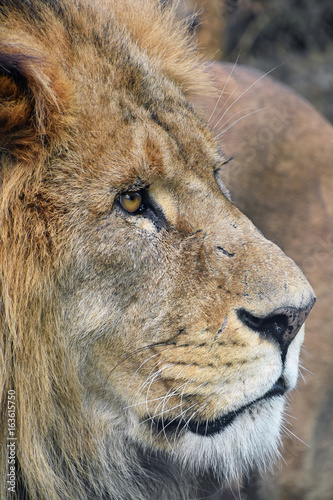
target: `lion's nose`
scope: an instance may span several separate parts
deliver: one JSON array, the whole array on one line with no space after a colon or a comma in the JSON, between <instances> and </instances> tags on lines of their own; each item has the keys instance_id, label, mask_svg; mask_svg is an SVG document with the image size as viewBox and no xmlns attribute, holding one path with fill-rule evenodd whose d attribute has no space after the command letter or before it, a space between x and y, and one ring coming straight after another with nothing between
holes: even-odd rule
<instances>
[{"instance_id":1,"label":"lion's nose","mask_svg":"<svg viewBox=\"0 0 333 500\"><path fill-rule=\"evenodd\" d=\"M306 306L301 308L291 307L281 307L273 311L264 317L258 317L245 309L239 309L237 312L238 317L243 324L257 333L263 338L268 339L270 338L279 343L280 346L283 353L285 354L290 344L300 329L314 304L316 299L313 297Z\"/></svg>"}]
</instances>

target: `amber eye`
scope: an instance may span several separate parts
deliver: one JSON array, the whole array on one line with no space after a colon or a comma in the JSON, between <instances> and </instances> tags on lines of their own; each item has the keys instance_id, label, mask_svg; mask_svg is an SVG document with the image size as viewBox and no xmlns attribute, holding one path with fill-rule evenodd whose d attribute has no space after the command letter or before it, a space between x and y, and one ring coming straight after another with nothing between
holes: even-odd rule
<instances>
[{"instance_id":1,"label":"amber eye","mask_svg":"<svg viewBox=\"0 0 333 500\"><path fill-rule=\"evenodd\" d=\"M133 213L138 211L142 203L142 195L138 192L126 192L120 196L119 201L122 208L126 211L130 213Z\"/></svg>"}]
</instances>

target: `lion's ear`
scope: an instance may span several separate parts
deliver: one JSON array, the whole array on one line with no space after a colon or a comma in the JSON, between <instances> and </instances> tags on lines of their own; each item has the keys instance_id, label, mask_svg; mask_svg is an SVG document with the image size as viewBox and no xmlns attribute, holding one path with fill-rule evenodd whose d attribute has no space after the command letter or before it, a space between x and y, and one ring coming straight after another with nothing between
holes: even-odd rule
<instances>
[{"instance_id":1,"label":"lion's ear","mask_svg":"<svg viewBox=\"0 0 333 500\"><path fill-rule=\"evenodd\" d=\"M70 97L69 85L57 67L40 52L20 44L0 43L0 152L6 151L17 157L25 157L42 144L56 139L60 134L60 130L68 121L68 113Z\"/></svg>"}]
</instances>

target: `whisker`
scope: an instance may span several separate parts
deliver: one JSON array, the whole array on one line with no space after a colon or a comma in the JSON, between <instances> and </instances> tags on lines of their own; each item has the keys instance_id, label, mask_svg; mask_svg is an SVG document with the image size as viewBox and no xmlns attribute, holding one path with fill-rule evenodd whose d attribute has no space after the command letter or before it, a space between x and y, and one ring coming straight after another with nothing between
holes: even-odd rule
<instances>
[{"instance_id":1,"label":"whisker","mask_svg":"<svg viewBox=\"0 0 333 500\"><path fill-rule=\"evenodd\" d=\"M210 116L207 122L208 124L209 126L212 118L220 101L221 98L230 79L237 64L240 56L240 51L233 66L226 81L218 99Z\"/></svg>"},{"instance_id":2,"label":"whisker","mask_svg":"<svg viewBox=\"0 0 333 500\"><path fill-rule=\"evenodd\" d=\"M180 396L181 406L181 412L183 412L182 406L183 404L184 395L185 391L186 388L189 383L189 381L187 381L184 385L183 389Z\"/></svg>"},{"instance_id":3,"label":"whisker","mask_svg":"<svg viewBox=\"0 0 333 500\"><path fill-rule=\"evenodd\" d=\"M165 410L162 410L162 413L158 414L156 414L157 411L161 404L164 409L165 402L171 398L172 397L178 394L178 389L179 389L185 384L183 384L173 390L171 389L170 388L166 395L163 396L162 400L157 406L154 413L153 418L155 418L155 416L160 416L163 412ZM166 410L166 411L170 411L175 408L180 406L180 404L178 404L178 405L171 409Z\"/></svg>"},{"instance_id":4,"label":"whisker","mask_svg":"<svg viewBox=\"0 0 333 500\"><path fill-rule=\"evenodd\" d=\"M179 394L179 390L183 387L185 388L189 381L187 381L176 387L172 387L168 390L167 394L162 397L158 398L156 398L156 400L160 399L162 400L159 404L155 410L155 412L157 411L160 405L164 400L166 401L170 399L172 397L178 394ZM176 380L184 370L190 366L192 365L191 364L183 366L181 369L178 373L174 378L174 380ZM177 366L173 364L169 364L159 370L159 374L161 374L163 370L170 367L171 366ZM184 390L185 389L183 389L182 394Z\"/></svg>"},{"instance_id":5,"label":"whisker","mask_svg":"<svg viewBox=\"0 0 333 500\"><path fill-rule=\"evenodd\" d=\"M238 111L230 118L223 124L224 127L232 120L238 115L241 113L243 113L249 111L255 111L258 109L257 108L253 108L248 108L241 110ZM213 130L216 128L215 126Z\"/></svg>"},{"instance_id":6,"label":"whisker","mask_svg":"<svg viewBox=\"0 0 333 500\"><path fill-rule=\"evenodd\" d=\"M228 103L236 91L236 89L235 87L231 93L230 93L228 97L219 111L216 116L216 120L219 116L220 117L218 121L216 123L212 128L212 131L214 131L221 121L225 115L221 116L221 115L223 112L223 111L228 104Z\"/></svg>"},{"instance_id":7,"label":"whisker","mask_svg":"<svg viewBox=\"0 0 333 500\"><path fill-rule=\"evenodd\" d=\"M155 357L161 354L160 353L159 351L158 353L156 353L151 356L144 361L137 369L133 374L131 377L130 382L133 378L145 364Z\"/></svg>"},{"instance_id":8,"label":"whisker","mask_svg":"<svg viewBox=\"0 0 333 500\"><path fill-rule=\"evenodd\" d=\"M143 383L141 385L136 392L134 398L136 398L143 390L145 388L149 382L151 377L155 376L155 374L159 374L159 367L158 369L159 363L156 363L153 367Z\"/></svg>"},{"instance_id":9,"label":"whisker","mask_svg":"<svg viewBox=\"0 0 333 500\"><path fill-rule=\"evenodd\" d=\"M116 368L117 368L128 359L133 356L143 351L153 348L160 347L164 347L169 344L165 343L153 343L155 344L150 344L139 348L129 353L124 354L122 358L110 371L108 377L113 373Z\"/></svg>"},{"instance_id":10,"label":"whisker","mask_svg":"<svg viewBox=\"0 0 333 500\"><path fill-rule=\"evenodd\" d=\"M234 488L232 487L231 482L227 476L226 480L227 486L228 484L229 491L230 491L232 495L235 500L241 500L240 492L240 488L239 483L237 483L238 495L238 499L237 497L235 491L234 493Z\"/></svg>"},{"instance_id":11,"label":"whisker","mask_svg":"<svg viewBox=\"0 0 333 500\"><path fill-rule=\"evenodd\" d=\"M306 374L310 375L311 377L313 374L313 373L301 363L299 365L300 370L306 372Z\"/></svg>"},{"instance_id":12,"label":"whisker","mask_svg":"<svg viewBox=\"0 0 333 500\"><path fill-rule=\"evenodd\" d=\"M165 397L162 407L162 413L161 418L162 424L162 428L164 436L172 451L173 451L173 448L167 436L165 428L164 415L165 411L164 410L166 402L166 398Z\"/></svg>"},{"instance_id":13,"label":"whisker","mask_svg":"<svg viewBox=\"0 0 333 500\"><path fill-rule=\"evenodd\" d=\"M298 421L299 421L299 419L290 413L288 413L285 411L284 410L284 414L286 418L286 421L290 423L290 425L292 425L290 421L290 419L292 419Z\"/></svg>"},{"instance_id":14,"label":"whisker","mask_svg":"<svg viewBox=\"0 0 333 500\"><path fill-rule=\"evenodd\" d=\"M155 368L156 369L163 361L167 361L164 359L162 360L161 360L157 363L154 366L151 370L148 376L142 385L140 386L135 395L135 397L141 392L142 392L145 387L149 384L150 384L150 379L155 377L155 374L159 374L159 375L166 369L170 367L175 366L173 363L169 363L164 366L165 367L159 368L158 368L156 372L152 375L151 375Z\"/></svg>"},{"instance_id":15,"label":"whisker","mask_svg":"<svg viewBox=\"0 0 333 500\"><path fill-rule=\"evenodd\" d=\"M171 344L173 345L163 344L159 345L153 344L149 346L145 346L145 349L149 347L151 348L154 347L164 347L163 349L159 350L159 351L148 358L142 363L141 364L132 375L129 381L129 384L133 378L140 370L143 366L153 358L159 355L163 352L170 349L174 349L178 347L184 347L183 343L178 345ZM141 348L137 350L132 352L131 355L135 354L144 348Z\"/></svg>"},{"instance_id":16,"label":"whisker","mask_svg":"<svg viewBox=\"0 0 333 500\"><path fill-rule=\"evenodd\" d=\"M149 397L149 393L151 386L156 379L159 374L160 376L160 374L159 370L156 374L156 376L152 378L149 384L146 395L146 410L148 415L151 420L152 418L152 417L150 413L148 405Z\"/></svg>"},{"instance_id":17,"label":"whisker","mask_svg":"<svg viewBox=\"0 0 333 500\"><path fill-rule=\"evenodd\" d=\"M311 446L305 442L290 430L285 424L281 424L282 429L288 434L294 437L295 438L307 447L310 448L311 448Z\"/></svg>"},{"instance_id":18,"label":"whisker","mask_svg":"<svg viewBox=\"0 0 333 500\"><path fill-rule=\"evenodd\" d=\"M170 412L175 409L180 407L182 405L178 404L173 407L169 409L162 409L160 413L155 413L154 411L154 414L148 418L139 422L142 424L152 420L155 421L156 418L164 415L165 413ZM166 397L162 398L165 399L165 398ZM164 403L165 405L165 400Z\"/></svg>"},{"instance_id":19,"label":"whisker","mask_svg":"<svg viewBox=\"0 0 333 500\"><path fill-rule=\"evenodd\" d=\"M140 401L140 402L130 405L123 407L123 411L124 410L138 406L143 405L141 404L146 404L146 401ZM164 398L166 396L162 396L149 400L149 403L157 401Z\"/></svg>"},{"instance_id":20,"label":"whisker","mask_svg":"<svg viewBox=\"0 0 333 500\"><path fill-rule=\"evenodd\" d=\"M165 429L170 425L177 420L179 420L183 419L183 415L189 411L197 405L197 403L195 403L192 405L183 412L179 414L174 418L167 423L164 427L165 427ZM160 435L162 431L160 431L157 436ZM179 425L177 428L178 429Z\"/></svg>"},{"instance_id":21,"label":"whisker","mask_svg":"<svg viewBox=\"0 0 333 500\"><path fill-rule=\"evenodd\" d=\"M265 108L261 108L256 110L241 117L236 120L230 125L220 132L216 137L217 138L221 137L222 135L232 128L232 127L245 118L264 110L267 109L266 106Z\"/></svg>"},{"instance_id":22,"label":"whisker","mask_svg":"<svg viewBox=\"0 0 333 500\"><path fill-rule=\"evenodd\" d=\"M176 365L169 364L162 368L157 371L151 375L152 371L159 365L156 364L151 371L149 375L145 381L140 387L136 394L136 395L140 392L142 392L145 387L149 384L148 393L151 385L154 382L156 374L160 375L163 369L165 369L171 366L175 366ZM160 404L157 406L156 411L165 398L169 399L173 396L177 394L182 387L187 385L189 381L187 381L180 385L175 388L170 388L167 394L150 400L148 402L152 402L162 400ZM131 405L124 407L124 409L132 408L147 403L147 398L145 401L141 401ZM178 374L176 375L175 379L188 367L192 365L187 365L182 367Z\"/></svg>"},{"instance_id":23,"label":"whisker","mask_svg":"<svg viewBox=\"0 0 333 500\"><path fill-rule=\"evenodd\" d=\"M263 79L278 68L279 67L282 65L278 65L272 69L264 74L260 77L254 82L245 90L238 96L236 100L232 102L232 104L228 107L220 118L215 127L219 124L226 114L242 97L257 84Z\"/></svg>"},{"instance_id":24,"label":"whisker","mask_svg":"<svg viewBox=\"0 0 333 500\"><path fill-rule=\"evenodd\" d=\"M179 389L184 386L183 392L185 388L188 383L188 381L176 388L170 395L170 396L167 394L164 399L162 413L161 412L162 418L162 431L161 431L156 435L158 436L163 431L165 434L165 426L166 428L164 421L164 412L165 414L164 406L167 399L178 393ZM165 411L170 411L178 407L182 408L182 398L180 404L176 406L171 409ZM155 414L157 410L160 405L158 405L155 412ZM153 419L155 416L159 416L154 414L154 415ZM176 419L174 419L170 421L172 422ZM181 414L183 413L181 410ZM177 432L176 430L176 434L177 436ZM174 439L174 443L175 445L175 441ZM169 424L168 422L167 427ZM168 393L170 392L169 390Z\"/></svg>"},{"instance_id":25,"label":"whisker","mask_svg":"<svg viewBox=\"0 0 333 500\"><path fill-rule=\"evenodd\" d=\"M185 422L186 424L186 426L187 428L189 423L198 413L199 412L203 409L208 405L208 402L205 402L204 404L199 407L196 411L192 413L191 417Z\"/></svg>"},{"instance_id":26,"label":"whisker","mask_svg":"<svg viewBox=\"0 0 333 500\"><path fill-rule=\"evenodd\" d=\"M168 363L163 367L159 369L155 374L161 376L162 372L168 368L169 368L176 365L172 364L174 363ZM150 382L147 390L146 397L146 403L148 399L148 395L152 384L156 379L156 377L153 377ZM148 408L147 406L147 411L149 415L149 413ZM145 387L144 385L143 389Z\"/></svg>"},{"instance_id":27,"label":"whisker","mask_svg":"<svg viewBox=\"0 0 333 500\"><path fill-rule=\"evenodd\" d=\"M193 407L197 405L197 403L196 403L193 405L188 409L182 410L180 414L177 418L180 420L175 433L175 440L176 440L179 428L182 420L185 422L185 427L187 426L187 422L185 420L184 415ZM183 391L182 390L181 401L181 407L182 409L183 399L183 395L187 384L186 384ZM199 388L205 384L206 383L201 383L195 388L194 392ZM191 419L193 416L192 414L192 416Z\"/></svg>"}]
</instances>

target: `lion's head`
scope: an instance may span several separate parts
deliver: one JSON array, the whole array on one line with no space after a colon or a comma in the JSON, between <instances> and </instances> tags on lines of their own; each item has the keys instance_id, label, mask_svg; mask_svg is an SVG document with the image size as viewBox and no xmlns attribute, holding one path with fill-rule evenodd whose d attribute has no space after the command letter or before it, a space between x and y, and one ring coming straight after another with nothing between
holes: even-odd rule
<instances>
[{"instance_id":1,"label":"lion's head","mask_svg":"<svg viewBox=\"0 0 333 500\"><path fill-rule=\"evenodd\" d=\"M185 98L204 77L173 11L146 0L103 2L40 1L23 2L9 0L1 4L0 94L1 98L1 288L2 362L2 442L15 437L16 493L32 499L189 499L199 493L199 484L222 484L243 474L254 463L265 463L277 450L285 393L295 386L302 334L300 329L315 299L303 273L233 205L219 177L219 169L226 160L214 137ZM15 435L8 436L7 413L10 394L11 400ZM3 472L8 470L8 449L2 447ZM6 475L3 482L3 499L10 484Z\"/></svg>"}]
</instances>

